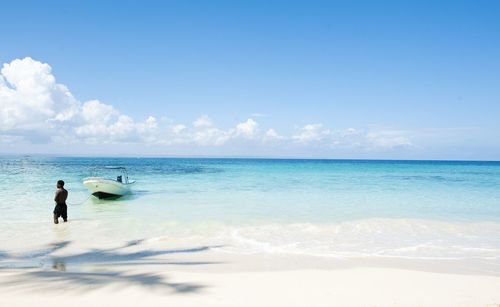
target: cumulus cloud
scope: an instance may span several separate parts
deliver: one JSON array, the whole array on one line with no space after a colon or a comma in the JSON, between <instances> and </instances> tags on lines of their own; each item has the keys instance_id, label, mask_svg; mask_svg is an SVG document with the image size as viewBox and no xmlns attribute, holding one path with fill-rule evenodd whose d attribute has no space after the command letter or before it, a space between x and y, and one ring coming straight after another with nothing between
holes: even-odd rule
<instances>
[{"instance_id":1,"label":"cumulus cloud","mask_svg":"<svg viewBox=\"0 0 500 307\"><path fill-rule=\"evenodd\" d=\"M92 101L85 102L82 107L81 114L83 118L86 122L93 123L109 123L114 117L119 115L119 113L113 106L104 104L96 100L90 100Z\"/></svg>"},{"instance_id":2,"label":"cumulus cloud","mask_svg":"<svg viewBox=\"0 0 500 307\"><path fill-rule=\"evenodd\" d=\"M172 144L193 144L207 146L220 146L225 144L229 141L234 139L243 138L249 139L259 137L258 132L258 123L251 118L242 123L238 123L234 128L222 129L215 126L211 118L206 115L202 115L194 121L190 127L183 124L174 124L169 127L167 136L168 140L163 143Z\"/></svg>"},{"instance_id":3,"label":"cumulus cloud","mask_svg":"<svg viewBox=\"0 0 500 307\"><path fill-rule=\"evenodd\" d=\"M213 125L212 120L207 116L209 115L203 115L201 116L193 122L193 126L196 128L210 127Z\"/></svg>"},{"instance_id":4,"label":"cumulus cloud","mask_svg":"<svg viewBox=\"0 0 500 307\"><path fill-rule=\"evenodd\" d=\"M112 105L96 100L82 102L75 98L66 86L57 82L49 65L27 57L4 64L0 72L0 143L73 143L106 144L117 143L150 144L162 146L181 145L204 146L222 146L230 143L247 142L251 144L266 146L273 142L289 146L305 146L316 145L328 148L339 147L352 147L370 149L386 149L413 146L408 133L393 130L369 131L352 128L340 130L333 130L319 123L307 124L288 136L280 134L273 128L263 129L254 118L264 116L259 113L231 127L222 128L217 126L208 115L201 115L190 124L178 123L160 116L161 120L152 115L141 121L121 112Z\"/></svg>"},{"instance_id":5,"label":"cumulus cloud","mask_svg":"<svg viewBox=\"0 0 500 307\"><path fill-rule=\"evenodd\" d=\"M277 133L275 129L269 128L265 133L263 137L263 140L267 142L270 141L275 141L284 139L284 137Z\"/></svg>"},{"instance_id":6,"label":"cumulus cloud","mask_svg":"<svg viewBox=\"0 0 500 307\"><path fill-rule=\"evenodd\" d=\"M292 139L299 143L305 143L316 142L324 140L330 136L332 132L328 129L325 129L322 124L308 124L301 128L299 132L291 137Z\"/></svg>"},{"instance_id":7,"label":"cumulus cloud","mask_svg":"<svg viewBox=\"0 0 500 307\"><path fill-rule=\"evenodd\" d=\"M369 131L352 128L333 130L325 128L322 124L308 124L301 128L292 136L292 140L297 143L304 145L318 144L331 147L346 148L356 148L366 150L384 150L398 148L406 148L414 146L410 139L409 131L391 130Z\"/></svg>"},{"instance_id":8,"label":"cumulus cloud","mask_svg":"<svg viewBox=\"0 0 500 307\"><path fill-rule=\"evenodd\" d=\"M252 119L250 117L247 121L237 124L235 133L238 136L242 135L248 138L252 138L256 136L258 127L258 123Z\"/></svg>"},{"instance_id":9,"label":"cumulus cloud","mask_svg":"<svg viewBox=\"0 0 500 307\"><path fill-rule=\"evenodd\" d=\"M60 141L66 138L73 143L75 137L89 143L110 142L136 139L156 129L156 121L154 117L150 117L144 122L137 122L129 116L122 114L112 106L101 102L97 100L93 100L82 103L76 99L65 85L57 83L49 65L28 57L23 59L17 59L3 65L0 74L0 131L30 138L34 142L56 140Z\"/></svg>"},{"instance_id":10,"label":"cumulus cloud","mask_svg":"<svg viewBox=\"0 0 500 307\"><path fill-rule=\"evenodd\" d=\"M4 131L11 130L23 130L46 129L50 128L58 123L67 122L74 118L78 112L79 104L69 91L64 85L57 84L54 77L51 73L51 67L47 64L36 61L30 58L21 59L17 59L9 63L4 64L0 72L0 130Z\"/></svg>"},{"instance_id":11,"label":"cumulus cloud","mask_svg":"<svg viewBox=\"0 0 500 307\"><path fill-rule=\"evenodd\" d=\"M194 128L194 132L185 135L188 137L183 140L187 143L191 143L193 142L200 145L213 145L218 146L222 145L230 138L230 134L228 132L221 129L213 126L212 122L207 116L203 116L197 119L193 124Z\"/></svg>"}]
</instances>

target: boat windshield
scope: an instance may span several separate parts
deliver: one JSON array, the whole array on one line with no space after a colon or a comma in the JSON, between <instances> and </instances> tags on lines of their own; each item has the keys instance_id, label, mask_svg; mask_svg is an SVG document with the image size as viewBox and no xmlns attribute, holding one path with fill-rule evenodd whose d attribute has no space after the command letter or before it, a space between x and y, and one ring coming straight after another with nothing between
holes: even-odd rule
<instances>
[{"instance_id":1,"label":"boat windshield","mask_svg":"<svg viewBox=\"0 0 500 307\"><path fill-rule=\"evenodd\" d=\"M128 176L128 172L127 174L126 168L122 167L114 166L107 166L105 167L96 167L91 170L91 177L99 177L107 179L113 180L124 183L129 183Z\"/></svg>"}]
</instances>

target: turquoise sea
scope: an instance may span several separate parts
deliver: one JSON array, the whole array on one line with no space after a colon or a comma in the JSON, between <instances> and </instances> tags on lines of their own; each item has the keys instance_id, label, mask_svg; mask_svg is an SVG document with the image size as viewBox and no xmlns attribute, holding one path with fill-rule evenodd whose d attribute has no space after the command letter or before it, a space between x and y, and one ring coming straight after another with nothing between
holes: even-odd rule
<instances>
[{"instance_id":1,"label":"turquoise sea","mask_svg":"<svg viewBox=\"0 0 500 307\"><path fill-rule=\"evenodd\" d=\"M118 242L140 239L217 244L224 253L270 253L303 254L330 257L368 256L445 259L500 259L500 162L329 160L179 158L92 158L25 156L1 156L0 161L0 250L16 250L61 240L78 240L82 242ZM127 166L130 178L137 181L131 195L117 200L100 200L92 197L82 184L82 178L89 176L93 166ZM63 179L69 192L69 224L52 226L53 194L57 179Z\"/></svg>"}]
</instances>

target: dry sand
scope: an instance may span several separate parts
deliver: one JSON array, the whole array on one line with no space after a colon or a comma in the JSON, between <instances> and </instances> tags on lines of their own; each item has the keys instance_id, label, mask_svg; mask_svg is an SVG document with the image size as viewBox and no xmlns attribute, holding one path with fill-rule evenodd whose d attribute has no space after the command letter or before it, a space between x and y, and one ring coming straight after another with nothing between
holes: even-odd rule
<instances>
[{"instance_id":1,"label":"dry sand","mask_svg":"<svg viewBox=\"0 0 500 307\"><path fill-rule=\"evenodd\" d=\"M475 263L468 261L446 262L367 258L361 259L336 259L294 255L245 255L229 254L205 247L196 248L154 249L149 246L131 246L121 249L65 250L59 246L52 250L45 250L46 255L40 258L40 253L3 255L0 273L0 306L52 306L56 304L67 304L74 306L271 306L494 306L500 306L500 276L494 271L489 271L495 263Z\"/></svg>"}]
</instances>

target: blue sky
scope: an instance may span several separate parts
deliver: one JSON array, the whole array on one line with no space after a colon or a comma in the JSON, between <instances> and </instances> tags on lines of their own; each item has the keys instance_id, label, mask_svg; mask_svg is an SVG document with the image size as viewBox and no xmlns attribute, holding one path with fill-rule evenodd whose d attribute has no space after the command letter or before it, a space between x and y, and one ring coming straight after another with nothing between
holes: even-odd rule
<instances>
[{"instance_id":1,"label":"blue sky","mask_svg":"<svg viewBox=\"0 0 500 307\"><path fill-rule=\"evenodd\" d=\"M0 2L2 37L0 44L0 62L6 64L29 57L34 61L12 66L10 79L40 62L50 65L51 71L29 70L55 77L55 83L64 85L75 99L76 110L92 99L101 104L88 104L94 112L111 112L103 128L110 135L97 137L95 132L83 127L97 124L78 110L69 120L53 121L56 112L13 118L13 112L3 114L4 125L0 126L0 152L34 152L59 154L196 155L282 156L349 158L500 159L500 3L496 1L301 1L110 1L77 3L50 1L42 2ZM20 102L37 104L40 95L4 94L17 87L9 82L0 101L5 111ZM134 136L117 134L110 128L122 115L133 120L127 122ZM68 102L43 101L45 108L68 108ZM210 122L198 127L193 123L208 117ZM62 126L75 134L57 135ZM150 124L147 133L142 125L151 117ZM29 104L16 114L33 110ZM50 84L50 97L59 97ZM25 124L40 121L38 126ZM113 112L100 105L113 107Z\"/></svg>"}]
</instances>

